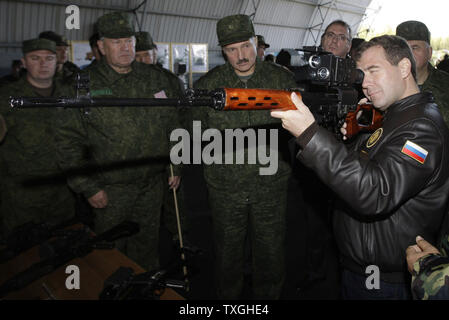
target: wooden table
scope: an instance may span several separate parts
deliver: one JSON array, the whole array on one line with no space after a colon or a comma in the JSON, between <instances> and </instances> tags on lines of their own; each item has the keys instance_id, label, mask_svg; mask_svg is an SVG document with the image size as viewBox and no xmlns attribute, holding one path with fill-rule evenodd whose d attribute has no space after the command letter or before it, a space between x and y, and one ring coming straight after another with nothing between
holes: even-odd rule
<instances>
[{"instance_id":1,"label":"wooden table","mask_svg":"<svg viewBox=\"0 0 449 320\"><path fill-rule=\"evenodd\" d=\"M136 274L145 272L144 269L116 249L106 249L104 250L96 249L84 257L80 258L75 258L65 265L60 267L49 274L33 282L26 287L20 290L12 292L3 298L6 300L21 300L25 299L40 300L56 299L57 300L98 300L99 294L103 289L104 281L116 271L120 266L133 268ZM13 276L18 273L25 270L33 264L40 261L39 252L39 246L36 246L5 263L0 265L0 285ZM67 265L74 265L79 268L80 276L80 289L66 289L66 279L71 275L65 273ZM160 298L162 300L184 300L184 298L170 288L166 288Z\"/></svg>"}]
</instances>

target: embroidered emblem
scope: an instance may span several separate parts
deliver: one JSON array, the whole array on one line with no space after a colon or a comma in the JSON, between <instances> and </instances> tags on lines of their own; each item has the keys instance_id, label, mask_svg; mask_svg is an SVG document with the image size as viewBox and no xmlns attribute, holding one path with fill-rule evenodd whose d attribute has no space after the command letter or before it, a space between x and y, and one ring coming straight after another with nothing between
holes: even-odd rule
<instances>
[{"instance_id":1,"label":"embroidered emblem","mask_svg":"<svg viewBox=\"0 0 449 320\"><path fill-rule=\"evenodd\" d=\"M403 147L401 152L409 156L422 164L424 164L426 158L428 154L428 151L416 144L412 142L407 140L407 141Z\"/></svg>"},{"instance_id":2,"label":"embroidered emblem","mask_svg":"<svg viewBox=\"0 0 449 320\"><path fill-rule=\"evenodd\" d=\"M371 135L366 144L367 149L368 148L370 148L373 146L378 142L381 137L383 133L383 128L379 128Z\"/></svg>"}]
</instances>

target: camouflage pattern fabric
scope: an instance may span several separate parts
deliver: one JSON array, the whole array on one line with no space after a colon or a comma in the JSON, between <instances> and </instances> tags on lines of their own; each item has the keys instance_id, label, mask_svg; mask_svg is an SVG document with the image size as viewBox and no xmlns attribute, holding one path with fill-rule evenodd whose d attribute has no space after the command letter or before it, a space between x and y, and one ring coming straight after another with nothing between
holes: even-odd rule
<instances>
[{"instance_id":1,"label":"camouflage pattern fabric","mask_svg":"<svg viewBox=\"0 0 449 320\"><path fill-rule=\"evenodd\" d=\"M406 21L398 25L396 29L396 35L404 38L409 41L415 40L424 41L430 44L430 40L431 36L429 31L427 27L424 23L417 21L409 20L411 21Z\"/></svg>"},{"instance_id":2,"label":"camouflage pattern fabric","mask_svg":"<svg viewBox=\"0 0 449 320\"><path fill-rule=\"evenodd\" d=\"M127 240L124 253L133 255L126 248L138 246L139 257L133 257L143 268L150 269L157 265L157 258L149 247L154 245L154 236L158 231L163 188L167 187L167 181L160 185L154 182L164 174L169 160L169 136L172 130L181 126L177 109L168 107L101 107L91 109L87 115L81 110L65 110L59 121L57 132L58 157L60 166L66 170L73 170L68 180L70 187L77 192L83 194L87 199L102 190L114 190L114 194L129 194L127 190L141 190L139 198L123 196L108 196L108 206L103 209L93 209L96 216L95 228L106 229L113 226L112 222L134 218L143 226L148 226L145 214L136 215L138 203L155 203L147 208L147 215L153 217L157 216L157 228L139 235L147 236L146 241L137 241L134 237ZM115 71L103 59L88 71L91 79L91 97L154 98L155 94L165 93L167 97L179 97L181 90L165 74L153 66L135 62L131 65L132 71L126 74L120 74ZM175 175L180 175L180 166L174 166ZM143 192L146 187L151 185L154 190ZM109 220L101 219L107 216Z\"/></svg>"},{"instance_id":3,"label":"camouflage pattern fabric","mask_svg":"<svg viewBox=\"0 0 449 320\"><path fill-rule=\"evenodd\" d=\"M235 43L237 42L246 41L250 38L255 36L254 28L251 20L249 16L240 14L236 15L227 16L219 20L216 27L217 35L219 41L219 45L223 47L229 44Z\"/></svg>"},{"instance_id":4,"label":"camouflage pattern fabric","mask_svg":"<svg viewBox=\"0 0 449 320\"><path fill-rule=\"evenodd\" d=\"M54 80L60 82L64 85L70 86L74 86L75 77L77 73L81 71L81 70L78 66L73 63L69 61L66 61L63 65L62 69L61 71L57 71L55 75Z\"/></svg>"},{"instance_id":5,"label":"camouflage pattern fabric","mask_svg":"<svg viewBox=\"0 0 449 320\"><path fill-rule=\"evenodd\" d=\"M54 127L59 110L46 108L34 109L11 109L8 104L8 96L39 96L24 76L20 80L2 88L0 92L0 114L4 117L8 130L8 134L0 145L0 174L1 212L5 228L4 232L9 233L13 228L26 222L33 221L37 223L46 222L53 224L63 221L74 216L74 196L67 186L64 177L59 169L55 158L56 152ZM56 86L52 96L67 95L67 89Z\"/></svg>"},{"instance_id":6,"label":"camouflage pattern fabric","mask_svg":"<svg viewBox=\"0 0 449 320\"><path fill-rule=\"evenodd\" d=\"M441 70L436 69L429 63L428 65L429 75L427 79L422 86L420 86L422 92L427 91L432 92L436 102L439 107L445 121L449 127L449 74Z\"/></svg>"},{"instance_id":7,"label":"camouflage pattern fabric","mask_svg":"<svg viewBox=\"0 0 449 320\"><path fill-rule=\"evenodd\" d=\"M136 35L136 52L141 51L150 50L155 48L155 45L151 36L148 32L136 32L135 37Z\"/></svg>"},{"instance_id":8,"label":"camouflage pattern fabric","mask_svg":"<svg viewBox=\"0 0 449 320\"><path fill-rule=\"evenodd\" d=\"M444 257L437 254L430 254L419 259L414 265L414 269L412 281L412 291L414 299L431 300L429 299L448 300L449 298L449 257Z\"/></svg>"},{"instance_id":9,"label":"camouflage pattern fabric","mask_svg":"<svg viewBox=\"0 0 449 320\"><path fill-rule=\"evenodd\" d=\"M22 46L22 50L23 54L25 54L32 51L41 50L47 50L56 53L56 43L53 41L46 39L31 39L29 40L23 41Z\"/></svg>"},{"instance_id":10,"label":"camouflage pattern fabric","mask_svg":"<svg viewBox=\"0 0 449 320\"><path fill-rule=\"evenodd\" d=\"M279 165L276 174L263 176L259 175L259 169L264 166L260 164L220 164L204 165L204 174L208 189L213 221L216 262L216 280L218 297L222 299L238 299L243 287L243 280L245 260L244 250L246 236L250 241L252 254L253 297L260 299L279 299L284 277L285 208L288 178L291 172L287 142L290 137L288 133L282 129L278 119L271 118L268 111L217 111L206 107L192 109L192 120L201 120L202 130L213 128L220 130L239 128L246 129L278 129L279 157ZM296 86L293 76L289 71L270 63L262 62L257 59L255 72L247 82L241 81L229 63L213 69L195 83L195 88L211 90L220 87L243 88L264 88L281 89L292 88ZM248 150L247 145L244 150L244 158L247 163Z\"/></svg>"},{"instance_id":11,"label":"camouflage pattern fabric","mask_svg":"<svg viewBox=\"0 0 449 320\"><path fill-rule=\"evenodd\" d=\"M102 37L111 38L125 38L130 37L135 35L135 31L134 27L133 18L130 14L123 12L112 12L102 16L98 19L96 24L100 38Z\"/></svg>"}]
</instances>

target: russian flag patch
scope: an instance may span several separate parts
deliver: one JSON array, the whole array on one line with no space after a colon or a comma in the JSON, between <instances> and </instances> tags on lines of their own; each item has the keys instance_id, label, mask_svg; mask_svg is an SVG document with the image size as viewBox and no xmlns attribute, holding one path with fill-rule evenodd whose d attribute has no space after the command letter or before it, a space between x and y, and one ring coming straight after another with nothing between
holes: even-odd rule
<instances>
[{"instance_id":1,"label":"russian flag patch","mask_svg":"<svg viewBox=\"0 0 449 320\"><path fill-rule=\"evenodd\" d=\"M409 156L422 164L424 164L426 158L428 154L428 151L427 151L418 145L412 142L407 140L405 144L402 149L402 153L403 153Z\"/></svg>"}]
</instances>

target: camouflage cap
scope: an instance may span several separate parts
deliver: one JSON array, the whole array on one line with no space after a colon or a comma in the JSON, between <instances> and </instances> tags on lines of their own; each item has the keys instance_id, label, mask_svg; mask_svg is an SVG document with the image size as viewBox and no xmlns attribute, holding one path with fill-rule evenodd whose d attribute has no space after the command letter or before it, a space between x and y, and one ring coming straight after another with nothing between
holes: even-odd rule
<instances>
[{"instance_id":1,"label":"camouflage cap","mask_svg":"<svg viewBox=\"0 0 449 320\"><path fill-rule=\"evenodd\" d=\"M255 36L254 28L249 16L245 15L231 15L233 16L228 16L221 19L217 22L217 36L219 41L219 45L223 46L234 43L239 42L245 41Z\"/></svg>"},{"instance_id":2,"label":"camouflage cap","mask_svg":"<svg viewBox=\"0 0 449 320\"><path fill-rule=\"evenodd\" d=\"M149 32L136 32L136 51L144 51L154 49L155 47L153 40Z\"/></svg>"},{"instance_id":3,"label":"camouflage cap","mask_svg":"<svg viewBox=\"0 0 449 320\"><path fill-rule=\"evenodd\" d=\"M39 38L43 39L47 39L55 42L56 44L56 46L69 46L69 44L66 38L52 31L44 31L39 34Z\"/></svg>"},{"instance_id":4,"label":"camouflage cap","mask_svg":"<svg viewBox=\"0 0 449 320\"><path fill-rule=\"evenodd\" d=\"M414 21L410 20L412 21L407 21L402 23L397 26L396 31L396 35L404 38L407 40L419 40L424 41L430 44L430 33L428 29L424 23L418 21Z\"/></svg>"},{"instance_id":5,"label":"camouflage cap","mask_svg":"<svg viewBox=\"0 0 449 320\"><path fill-rule=\"evenodd\" d=\"M258 45L263 45L266 47L264 48L269 48L270 46L270 45L266 43L263 36L261 35L257 35Z\"/></svg>"},{"instance_id":6,"label":"camouflage cap","mask_svg":"<svg viewBox=\"0 0 449 320\"><path fill-rule=\"evenodd\" d=\"M97 19L97 24L98 32L100 37L113 38L125 38L130 37L135 35L134 24L129 14L122 12L113 12L104 15Z\"/></svg>"},{"instance_id":7,"label":"camouflage cap","mask_svg":"<svg viewBox=\"0 0 449 320\"><path fill-rule=\"evenodd\" d=\"M22 46L22 50L23 54L25 54L32 51L41 50L47 50L56 53L56 43L53 41L47 39L41 38L42 39L37 38L39 39L32 39L23 41Z\"/></svg>"}]
</instances>

